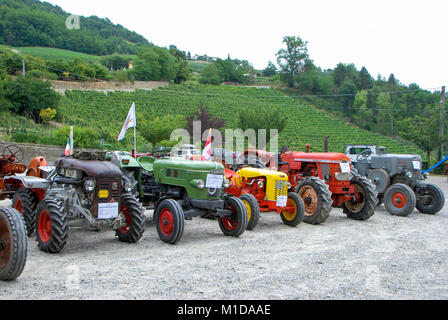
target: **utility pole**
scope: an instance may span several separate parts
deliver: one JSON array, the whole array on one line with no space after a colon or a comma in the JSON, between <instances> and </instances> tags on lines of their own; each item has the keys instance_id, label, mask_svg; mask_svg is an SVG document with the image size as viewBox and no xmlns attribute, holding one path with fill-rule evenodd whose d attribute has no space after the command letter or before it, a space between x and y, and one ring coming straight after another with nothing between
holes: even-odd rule
<instances>
[{"instance_id":1,"label":"utility pole","mask_svg":"<svg viewBox=\"0 0 448 320\"><path fill-rule=\"evenodd\" d=\"M25 76L26 72L26 63L24 58L22 58L22 75Z\"/></svg>"},{"instance_id":2,"label":"utility pole","mask_svg":"<svg viewBox=\"0 0 448 320\"><path fill-rule=\"evenodd\" d=\"M445 90L446 90L445 86L442 86L441 95L441 103L442 107L440 113L441 128L440 129L440 136L443 137L445 136ZM444 143L442 143L441 146L441 156L443 157L445 153Z\"/></svg>"}]
</instances>

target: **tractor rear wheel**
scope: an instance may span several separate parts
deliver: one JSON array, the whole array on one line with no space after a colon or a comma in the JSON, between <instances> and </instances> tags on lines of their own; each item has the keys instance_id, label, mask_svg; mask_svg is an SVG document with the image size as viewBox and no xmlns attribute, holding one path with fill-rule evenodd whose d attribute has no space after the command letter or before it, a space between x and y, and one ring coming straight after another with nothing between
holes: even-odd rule
<instances>
[{"instance_id":1,"label":"tractor rear wheel","mask_svg":"<svg viewBox=\"0 0 448 320\"><path fill-rule=\"evenodd\" d=\"M260 208L257 199L251 194L246 193L248 194L244 194L239 197L243 202L247 210L248 216L248 221L247 230L253 230L257 225L259 221L260 215Z\"/></svg>"},{"instance_id":2,"label":"tractor rear wheel","mask_svg":"<svg viewBox=\"0 0 448 320\"><path fill-rule=\"evenodd\" d=\"M238 237L244 233L247 228L248 222L248 215L247 210L243 202L239 198L231 197L226 200L225 209L231 210L232 212L231 216L227 217L222 217L218 220L220 228L224 235L234 237Z\"/></svg>"},{"instance_id":3,"label":"tractor rear wheel","mask_svg":"<svg viewBox=\"0 0 448 320\"><path fill-rule=\"evenodd\" d=\"M27 232L25 223L23 218L19 212L12 208L0 208L0 280L9 281L16 279L22 272L26 264L27 252Z\"/></svg>"},{"instance_id":4,"label":"tractor rear wheel","mask_svg":"<svg viewBox=\"0 0 448 320\"><path fill-rule=\"evenodd\" d=\"M145 219L144 210L134 196L130 194L122 194L121 201L120 214L124 216L127 225L116 230L116 235L121 242L136 243L143 235L145 228Z\"/></svg>"},{"instance_id":5,"label":"tractor rear wheel","mask_svg":"<svg viewBox=\"0 0 448 320\"><path fill-rule=\"evenodd\" d=\"M350 184L354 186L355 195L355 199L348 201L343 204L343 211L349 219L359 220L361 221L366 220L373 216L378 202L378 194L375 189L375 185L368 179L355 173L352 179Z\"/></svg>"},{"instance_id":6,"label":"tractor rear wheel","mask_svg":"<svg viewBox=\"0 0 448 320\"><path fill-rule=\"evenodd\" d=\"M174 244L178 242L181 238L183 234L185 221L184 214L183 210L179 202L173 199L165 199L158 205L155 214L155 218L156 228L160 239L164 242L170 244Z\"/></svg>"},{"instance_id":7,"label":"tractor rear wheel","mask_svg":"<svg viewBox=\"0 0 448 320\"><path fill-rule=\"evenodd\" d=\"M420 198L417 202L416 207L418 211L424 214L428 214L433 215L438 213L443 207L445 203L445 197L443 191L437 186L433 184L427 184L426 188L422 190L421 194L419 194Z\"/></svg>"},{"instance_id":8,"label":"tractor rear wheel","mask_svg":"<svg viewBox=\"0 0 448 320\"><path fill-rule=\"evenodd\" d=\"M408 186L404 184L394 184L389 187L384 196L384 204L387 211L393 215L402 216L407 216L413 211L416 206L416 196L413 190Z\"/></svg>"},{"instance_id":9,"label":"tractor rear wheel","mask_svg":"<svg viewBox=\"0 0 448 320\"><path fill-rule=\"evenodd\" d=\"M37 226L36 224L37 234L38 248L44 252L53 254L62 251L66 244L68 236L68 224L67 215L62 211L61 204L59 201L52 199L45 199L39 203L36 209L37 218L36 216Z\"/></svg>"},{"instance_id":10,"label":"tractor rear wheel","mask_svg":"<svg viewBox=\"0 0 448 320\"><path fill-rule=\"evenodd\" d=\"M287 207L281 214L281 218L284 224L292 227L296 227L298 225L304 220L305 210L305 206L303 201L301 197L296 193L289 193L288 196Z\"/></svg>"},{"instance_id":11,"label":"tractor rear wheel","mask_svg":"<svg viewBox=\"0 0 448 320\"><path fill-rule=\"evenodd\" d=\"M329 216L332 209L332 194L328 186L321 179L314 177L308 177L299 182L294 190L302 199L305 207L304 220L305 223L316 225L323 223Z\"/></svg>"},{"instance_id":12,"label":"tractor rear wheel","mask_svg":"<svg viewBox=\"0 0 448 320\"><path fill-rule=\"evenodd\" d=\"M12 207L19 211L22 215L24 219L27 229L27 233L30 237L35 231L36 215L35 210L37 203L37 198L34 192L30 190L26 189L22 189L17 191L14 195L12 202Z\"/></svg>"}]
</instances>

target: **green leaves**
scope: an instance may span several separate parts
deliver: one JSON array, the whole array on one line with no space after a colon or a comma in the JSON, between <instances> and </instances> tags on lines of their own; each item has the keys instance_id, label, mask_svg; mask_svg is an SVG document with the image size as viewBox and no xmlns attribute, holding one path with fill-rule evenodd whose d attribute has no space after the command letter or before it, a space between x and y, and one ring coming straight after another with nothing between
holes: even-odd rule
<instances>
[{"instance_id":1,"label":"green leaves","mask_svg":"<svg viewBox=\"0 0 448 320\"><path fill-rule=\"evenodd\" d=\"M185 127L185 120L183 116L177 115L169 115L171 114L161 117L156 117L144 118L140 116L138 124L137 129L141 135L155 147L163 140L169 140L172 132L177 129Z\"/></svg>"}]
</instances>

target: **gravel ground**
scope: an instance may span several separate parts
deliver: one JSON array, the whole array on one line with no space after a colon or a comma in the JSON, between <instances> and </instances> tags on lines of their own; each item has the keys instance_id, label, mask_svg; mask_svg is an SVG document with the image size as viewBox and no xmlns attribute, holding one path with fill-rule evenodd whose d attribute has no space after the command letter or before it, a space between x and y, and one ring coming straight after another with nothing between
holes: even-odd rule
<instances>
[{"instance_id":1,"label":"gravel ground","mask_svg":"<svg viewBox=\"0 0 448 320\"><path fill-rule=\"evenodd\" d=\"M436 216L423 215L416 211L406 218L390 216L381 205L370 220L363 222L348 220L340 209L333 209L330 218L321 226L302 224L293 229L282 224L279 216L274 213L262 213L259 226L253 231L247 231L239 238L230 238L223 236L216 221L197 219L186 221L184 236L177 246L164 245L159 239L151 215L147 222L145 234L140 242L133 245L121 243L114 239L114 233L71 230L67 246L61 254L49 255L39 251L34 237L30 238L27 264L21 277L14 282L0 283L0 299L276 299L448 299L448 246L446 239L448 228L448 196L447 203L442 211ZM447 195L448 189L446 178L431 177L429 181L438 184ZM9 205L6 201L0 205Z\"/></svg>"}]
</instances>

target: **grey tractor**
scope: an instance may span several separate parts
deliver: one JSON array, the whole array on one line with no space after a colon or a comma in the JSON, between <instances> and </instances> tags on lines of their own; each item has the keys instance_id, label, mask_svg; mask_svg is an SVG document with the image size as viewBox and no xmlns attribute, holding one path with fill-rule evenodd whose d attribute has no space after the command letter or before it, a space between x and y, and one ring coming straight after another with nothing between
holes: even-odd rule
<instances>
[{"instance_id":1,"label":"grey tractor","mask_svg":"<svg viewBox=\"0 0 448 320\"><path fill-rule=\"evenodd\" d=\"M433 215L438 213L444 207L445 197L443 191L436 185L425 182L429 175L422 172L422 159L420 155L400 154L388 154L385 147L378 147L371 145L348 145L344 148L346 153L351 159L354 167L360 174L369 178L374 184L378 193L379 205L384 203L386 210L393 215L406 216L410 214L415 208L421 213Z\"/></svg>"}]
</instances>

